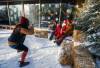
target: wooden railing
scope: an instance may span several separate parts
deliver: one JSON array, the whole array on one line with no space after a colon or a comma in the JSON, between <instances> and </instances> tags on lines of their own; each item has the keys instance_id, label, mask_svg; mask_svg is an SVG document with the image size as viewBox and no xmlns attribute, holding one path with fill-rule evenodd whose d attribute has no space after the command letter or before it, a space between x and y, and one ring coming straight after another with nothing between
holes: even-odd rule
<instances>
[{"instance_id":1,"label":"wooden railing","mask_svg":"<svg viewBox=\"0 0 100 68\"><path fill-rule=\"evenodd\" d=\"M14 29L15 26L13 25L9 26L11 25L0 25L0 29L12 29L10 30Z\"/></svg>"},{"instance_id":2,"label":"wooden railing","mask_svg":"<svg viewBox=\"0 0 100 68\"><path fill-rule=\"evenodd\" d=\"M36 37L47 38L48 38L48 29L35 28L34 29L34 34ZM0 25L0 29L5 29L12 30L16 27L13 25L9 26L11 25Z\"/></svg>"}]
</instances>

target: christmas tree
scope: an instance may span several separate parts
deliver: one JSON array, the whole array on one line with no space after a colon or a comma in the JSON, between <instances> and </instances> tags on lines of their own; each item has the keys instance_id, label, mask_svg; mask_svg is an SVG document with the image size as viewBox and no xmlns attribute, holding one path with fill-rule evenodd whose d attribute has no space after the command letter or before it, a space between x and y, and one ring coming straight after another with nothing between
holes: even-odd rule
<instances>
[{"instance_id":1,"label":"christmas tree","mask_svg":"<svg viewBox=\"0 0 100 68\"><path fill-rule=\"evenodd\" d=\"M85 42L88 42L89 44L86 43L85 45L93 55L100 56L100 0L88 0L88 4L85 6L88 7L88 10L84 10L81 14L80 19L78 19L78 23L75 25L75 29L81 30L82 31L86 33L86 37Z\"/></svg>"}]
</instances>

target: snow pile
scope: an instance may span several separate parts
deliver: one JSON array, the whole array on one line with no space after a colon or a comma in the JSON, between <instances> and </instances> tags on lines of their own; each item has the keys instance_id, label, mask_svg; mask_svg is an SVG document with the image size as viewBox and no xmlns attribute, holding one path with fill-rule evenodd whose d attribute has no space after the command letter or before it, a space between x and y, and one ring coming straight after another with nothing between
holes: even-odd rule
<instances>
[{"instance_id":1,"label":"snow pile","mask_svg":"<svg viewBox=\"0 0 100 68\"><path fill-rule=\"evenodd\" d=\"M72 67L68 65L66 66L61 66L58 61L58 53L60 49L61 48L57 46L53 46L55 45L50 41L47 39L42 38L38 38L33 35L31 36L27 36L25 41L25 45L29 48L29 53L27 57L27 61L30 61L30 64L27 66L22 68L70 68ZM1 30L3 31L0 31L0 68L19 68L18 66L18 62L20 55L20 53L17 53L16 50L13 49L8 46L7 41L7 40L9 36L12 31L5 30Z\"/></svg>"}]
</instances>

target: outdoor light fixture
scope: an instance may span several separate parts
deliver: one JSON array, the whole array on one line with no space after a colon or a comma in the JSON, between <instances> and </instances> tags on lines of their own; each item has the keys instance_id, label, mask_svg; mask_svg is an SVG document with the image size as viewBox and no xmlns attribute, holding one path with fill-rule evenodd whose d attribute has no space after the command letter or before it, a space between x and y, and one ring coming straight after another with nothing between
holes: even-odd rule
<instances>
[{"instance_id":1,"label":"outdoor light fixture","mask_svg":"<svg viewBox=\"0 0 100 68\"><path fill-rule=\"evenodd\" d=\"M77 5L74 7L78 8L80 6Z\"/></svg>"},{"instance_id":2,"label":"outdoor light fixture","mask_svg":"<svg viewBox=\"0 0 100 68\"><path fill-rule=\"evenodd\" d=\"M59 8L59 4L57 4L56 3L55 8Z\"/></svg>"},{"instance_id":3,"label":"outdoor light fixture","mask_svg":"<svg viewBox=\"0 0 100 68\"><path fill-rule=\"evenodd\" d=\"M40 6L44 7L46 5L43 4Z\"/></svg>"},{"instance_id":4,"label":"outdoor light fixture","mask_svg":"<svg viewBox=\"0 0 100 68\"><path fill-rule=\"evenodd\" d=\"M49 4L49 7L51 7L51 4Z\"/></svg>"},{"instance_id":5,"label":"outdoor light fixture","mask_svg":"<svg viewBox=\"0 0 100 68\"><path fill-rule=\"evenodd\" d=\"M50 20L50 17L48 17L48 20Z\"/></svg>"},{"instance_id":6,"label":"outdoor light fixture","mask_svg":"<svg viewBox=\"0 0 100 68\"><path fill-rule=\"evenodd\" d=\"M56 18L56 21L58 21L58 18Z\"/></svg>"},{"instance_id":7,"label":"outdoor light fixture","mask_svg":"<svg viewBox=\"0 0 100 68\"><path fill-rule=\"evenodd\" d=\"M71 14L70 13L73 11L71 9L67 9L67 13Z\"/></svg>"}]
</instances>

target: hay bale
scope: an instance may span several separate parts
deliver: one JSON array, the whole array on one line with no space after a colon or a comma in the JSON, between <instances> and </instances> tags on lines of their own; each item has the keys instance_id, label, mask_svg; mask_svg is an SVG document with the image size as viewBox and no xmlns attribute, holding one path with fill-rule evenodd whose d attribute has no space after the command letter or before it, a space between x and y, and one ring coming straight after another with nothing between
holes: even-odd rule
<instances>
[{"instance_id":1,"label":"hay bale","mask_svg":"<svg viewBox=\"0 0 100 68\"><path fill-rule=\"evenodd\" d=\"M64 65L66 64L70 64L69 63L67 60L68 56L66 55L65 51L61 51L63 52L61 54L60 52L59 63Z\"/></svg>"},{"instance_id":2,"label":"hay bale","mask_svg":"<svg viewBox=\"0 0 100 68\"><path fill-rule=\"evenodd\" d=\"M37 37L42 38L48 38L48 31L46 30L39 29L35 29L34 31L34 35Z\"/></svg>"},{"instance_id":3,"label":"hay bale","mask_svg":"<svg viewBox=\"0 0 100 68\"><path fill-rule=\"evenodd\" d=\"M64 64L62 65L68 64L72 64L73 63L71 55L71 50L72 42L68 42L65 40L64 39L61 45L61 51L59 59L60 64Z\"/></svg>"},{"instance_id":4,"label":"hay bale","mask_svg":"<svg viewBox=\"0 0 100 68\"><path fill-rule=\"evenodd\" d=\"M88 51L87 49L83 48L80 46L76 46L74 47L73 45L72 49L73 53L72 52L73 56L72 55L74 63L74 68L95 68L95 63L94 63L91 55Z\"/></svg>"},{"instance_id":5,"label":"hay bale","mask_svg":"<svg viewBox=\"0 0 100 68\"><path fill-rule=\"evenodd\" d=\"M83 42L84 42L85 38L86 38L86 34L83 32L79 30L74 30L73 35L73 37L74 41Z\"/></svg>"}]
</instances>

